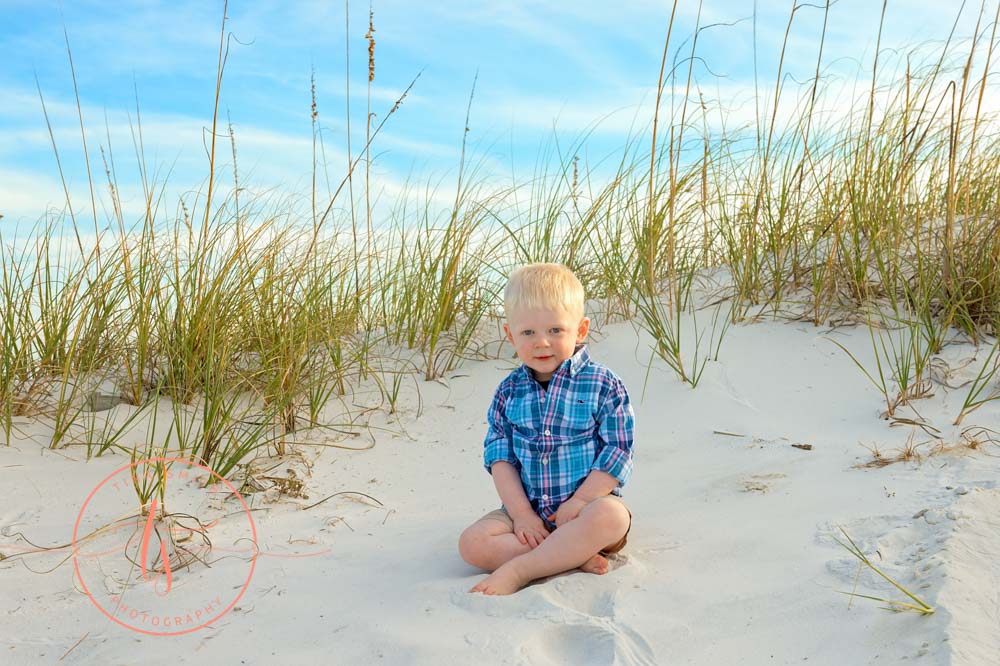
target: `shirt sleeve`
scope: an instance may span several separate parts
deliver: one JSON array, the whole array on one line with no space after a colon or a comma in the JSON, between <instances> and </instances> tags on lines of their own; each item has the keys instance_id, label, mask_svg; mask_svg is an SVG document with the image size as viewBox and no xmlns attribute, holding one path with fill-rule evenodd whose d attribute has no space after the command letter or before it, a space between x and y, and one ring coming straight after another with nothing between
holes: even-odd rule
<instances>
[{"instance_id":1,"label":"shirt sleeve","mask_svg":"<svg viewBox=\"0 0 1000 666\"><path fill-rule=\"evenodd\" d=\"M498 461L505 461L510 463L520 470L520 464L514 453L512 436L513 432L513 426L505 414L506 395L501 386L495 394L487 414L488 431L484 443L484 464L486 471L492 474L491 468L492 464Z\"/></svg>"},{"instance_id":2,"label":"shirt sleeve","mask_svg":"<svg viewBox=\"0 0 1000 666\"><path fill-rule=\"evenodd\" d=\"M602 471L618 479L619 487L624 486L631 475L633 466L632 458L634 419L634 414L628 394L622 381L616 377L611 382L610 390L601 407L597 431L598 439L598 451L591 468Z\"/></svg>"}]
</instances>

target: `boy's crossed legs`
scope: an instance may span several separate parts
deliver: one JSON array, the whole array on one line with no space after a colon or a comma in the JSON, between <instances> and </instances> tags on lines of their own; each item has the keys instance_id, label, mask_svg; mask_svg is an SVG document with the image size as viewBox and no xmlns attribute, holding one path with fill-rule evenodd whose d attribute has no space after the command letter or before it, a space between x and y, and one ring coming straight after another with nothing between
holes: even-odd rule
<instances>
[{"instance_id":1,"label":"boy's crossed legs","mask_svg":"<svg viewBox=\"0 0 1000 666\"><path fill-rule=\"evenodd\" d=\"M592 501L583 508L577 518L563 524L550 534L535 548L520 542L513 532L512 523L499 516L482 518L464 531L459 540L459 550L465 562L494 572L469 591L489 594L510 594L520 589L533 580L577 568L593 573L606 574L608 563L602 552L616 552L622 548L631 522L631 515L626 506L617 496L609 495Z\"/></svg>"}]
</instances>

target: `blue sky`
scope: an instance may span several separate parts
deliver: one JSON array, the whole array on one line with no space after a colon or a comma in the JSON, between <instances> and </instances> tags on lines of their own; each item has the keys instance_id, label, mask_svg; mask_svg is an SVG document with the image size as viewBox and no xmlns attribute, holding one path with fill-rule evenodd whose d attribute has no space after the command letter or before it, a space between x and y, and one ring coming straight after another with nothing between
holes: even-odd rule
<instances>
[{"instance_id":1,"label":"blue sky","mask_svg":"<svg viewBox=\"0 0 1000 666\"><path fill-rule=\"evenodd\" d=\"M537 162L587 137L579 153L590 164L619 153L629 138L649 125L671 2L639 0L551 2L425 1L375 1L376 72L372 90L372 111L381 118L418 72L421 78L375 143L374 175L384 201L397 197L408 174L417 182L442 179L442 199L456 172L470 88L478 72L469 128L470 153L484 175L530 178ZM33 223L49 209L63 207L62 190L35 83L36 76L45 99L76 210L89 208L84 159L63 30L68 34L99 197L107 189L100 148L113 151L121 194L129 211L140 201L130 121L135 124L137 95L147 159L174 195L197 188L208 171L202 140L211 121L222 2L0 0L0 51L4 54L0 79L0 236ZM259 190L307 193L311 177L310 72L315 69L318 108L330 180L336 184L346 169L346 50L350 52L352 150L363 146L367 73L368 3L351 3L347 44L344 2L235 0L229 4L227 29L233 36L222 91L220 114L223 129L228 115L235 129L242 184ZM735 124L753 121L754 29L756 34L758 76L769 95L792 2L760 0L704 0L700 24L724 24L700 32L695 75L708 97L722 100ZM873 0L839 0L831 10L824 61L831 73L851 82L871 64L881 3ZM887 60L895 49L945 39L961 3L898 0L889 3L883 46ZM809 80L815 63L823 11L807 6L797 10L785 59L791 82ZM699 4L680 0L672 47L686 53ZM979 5L970 3L959 18L959 35L970 35ZM228 141L224 141L220 169L231 171Z\"/></svg>"}]
</instances>

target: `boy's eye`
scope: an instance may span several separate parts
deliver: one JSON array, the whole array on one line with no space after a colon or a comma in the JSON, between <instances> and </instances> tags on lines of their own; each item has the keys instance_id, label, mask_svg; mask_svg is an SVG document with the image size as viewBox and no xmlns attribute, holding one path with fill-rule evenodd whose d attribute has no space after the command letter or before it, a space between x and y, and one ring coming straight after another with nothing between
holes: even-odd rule
<instances>
[{"instance_id":1,"label":"boy's eye","mask_svg":"<svg viewBox=\"0 0 1000 666\"><path fill-rule=\"evenodd\" d=\"M533 330L529 329L522 331L522 335L527 336L529 336L533 334L534 332Z\"/></svg>"},{"instance_id":2,"label":"boy's eye","mask_svg":"<svg viewBox=\"0 0 1000 666\"><path fill-rule=\"evenodd\" d=\"M555 334L561 333L563 329L557 327L553 327L555 328L550 329L550 333Z\"/></svg>"}]
</instances>

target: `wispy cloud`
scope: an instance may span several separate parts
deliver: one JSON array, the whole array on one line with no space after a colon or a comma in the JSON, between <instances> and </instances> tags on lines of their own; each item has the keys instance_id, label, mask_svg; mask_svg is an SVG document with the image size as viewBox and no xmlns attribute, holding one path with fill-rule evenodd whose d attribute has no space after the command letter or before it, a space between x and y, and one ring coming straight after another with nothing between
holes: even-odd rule
<instances>
[{"instance_id":1,"label":"wispy cloud","mask_svg":"<svg viewBox=\"0 0 1000 666\"><path fill-rule=\"evenodd\" d=\"M430 3L388 0L376 4L376 77L372 90L372 111L380 122L418 70L424 75L375 143L373 173L378 174L383 200L403 195L406 172L422 183L457 169L472 79L479 74L468 136L471 157L485 174L529 173L554 131L562 145L587 134L590 154L611 154L647 128L653 117L656 79L671 4L652 0L474 3L452 0ZM147 158L180 190L197 187L207 174L205 143L213 106L222 2L144 0L126 7L90 0L68 3L8 1L0 5L0 48L6 55L0 78L0 157L3 167L0 213L34 218L48 206L60 206L63 194L34 86L37 71L75 201L85 178L74 97L62 32L64 21L71 42L94 169L102 181L99 147L110 137L125 197L127 182L136 182L130 120L134 123L137 89ZM364 145L367 81L367 3L351 4L351 25L345 30L344 4L315 0L288 2L263 0L230 5L231 48L222 91L221 116L233 118L241 177L260 186L292 191L311 183L313 151L310 118L309 73L314 66L326 162L332 181L342 178L347 162L345 81L351 81L351 141L354 154ZM768 110L791 3L705 0L700 25L721 24L700 33L693 74L711 109L709 131L718 131L725 111L728 128L746 126ZM831 7L823 61L824 73L847 81L842 92L831 89L824 111L831 118L849 111L853 81L863 80L873 59L881 2L842 0ZM913 0L890 4L882 38L882 59L888 73L902 61L897 49L947 37L958 8L951 3ZM824 11L799 2L783 62L784 80L778 121L791 117L802 83L813 77ZM669 81L661 115L682 100L690 37L699 3L679 2L670 63L680 63L680 80ZM960 18L957 34L968 36L979 8L970 3ZM222 139L219 173L232 169L228 140ZM991 90L987 108L998 107Z\"/></svg>"}]
</instances>

